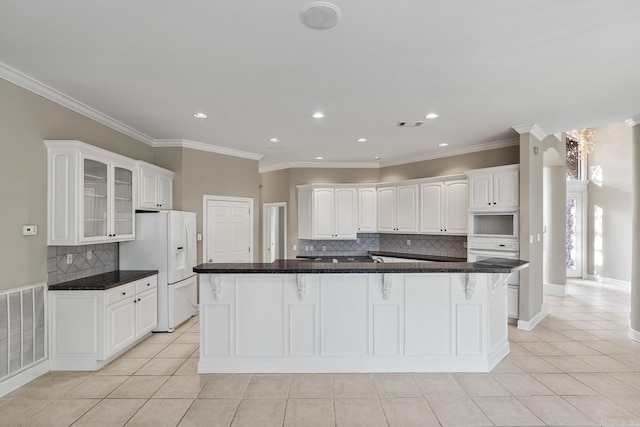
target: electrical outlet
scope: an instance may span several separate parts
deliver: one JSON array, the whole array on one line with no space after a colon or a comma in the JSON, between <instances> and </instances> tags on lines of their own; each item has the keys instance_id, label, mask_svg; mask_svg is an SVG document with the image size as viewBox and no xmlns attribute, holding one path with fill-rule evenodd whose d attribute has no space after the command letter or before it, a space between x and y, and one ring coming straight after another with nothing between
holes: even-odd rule
<instances>
[{"instance_id":1,"label":"electrical outlet","mask_svg":"<svg viewBox=\"0 0 640 427\"><path fill-rule=\"evenodd\" d=\"M293 251L297 251L297 245L294 244L293 247Z\"/></svg>"},{"instance_id":2,"label":"electrical outlet","mask_svg":"<svg viewBox=\"0 0 640 427\"><path fill-rule=\"evenodd\" d=\"M314 249L314 247L312 246L310 246L310 251L313 251Z\"/></svg>"},{"instance_id":3,"label":"electrical outlet","mask_svg":"<svg viewBox=\"0 0 640 427\"><path fill-rule=\"evenodd\" d=\"M326 246L322 246L322 251L326 251Z\"/></svg>"},{"instance_id":4,"label":"electrical outlet","mask_svg":"<svg viewBox=\"0 0 640 427\"><path fill-rule=\"evenodd\" d=\"M88 250L86 255L86 259L88 260L92 259L92 250Z\"/></svg>"},{"instance_id":5,"label":"electrical outlet","mask_svg":"<svg viewBox=\"0 0 640 427\"><path fill-rule=\"evenodd\" d=\"M66 257L66 263L68 264L72 264L73 260L73 254L67 254Z\"/></svg>"},{"instance_id":6,"label":"electrical outlet","mask_svg":"<svg viewBox=\"0 0 640 427\"><path fill-rule=\"evenodd\" d=\"M358 243L360 243L360 238L356 238L356 243L360 244Z\"/></svg>"},{"instance_id":7,"label":"electrical outlet","mask_svg":"<svg viewBox=\"0 0 640 427\"><path fill-rule=\"evenodd\" d=\"M307 253L309 250L309 245L305 245L304 249Z\"/></svg>"},{"instance_id":8,"label":"electrical outlet","mask_svg":"<svg viewBox=\"0 0 640 427\"><path fill-rule=\"evenodd\" d=\"M409 239L408 238L406 242L408 247L409 246L411 245L411 240Z\"/></svg>"},{"instance_id":9,"label":"electrical outlet","mask_svg":"<svg viewBox=\"0 0 640 427\"><path fill-rule=\"evenodd\" d=\"M530 239L528 240L530 240L530 244L534 243L533 242L533 235L530 235Z\"/></svg>"},{"instance_id":10,"label":"electrical outlet","mask_svg":"<svg viewBox=\"0 0 640 427\"><path fill-rule=\"evenodd\" d=\"M539 233L535 236L537 236L537 242L540 242L541 240L541 234Z\"/></svg>"}]
</instances>

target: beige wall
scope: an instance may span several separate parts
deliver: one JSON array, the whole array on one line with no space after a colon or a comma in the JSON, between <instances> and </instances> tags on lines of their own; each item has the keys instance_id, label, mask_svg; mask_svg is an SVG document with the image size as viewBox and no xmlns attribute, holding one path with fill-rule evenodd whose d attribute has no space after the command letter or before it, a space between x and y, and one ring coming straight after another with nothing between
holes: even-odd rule
<instances>
[{"instance_id":1,"label":"beige wall","mask_svg":"<svg viewBox=\"0 0 640 427\"><path fill-rule=\"evenodd\" d=\"M208 195L252 198L254 202L254 259L259 261L260 248L259 244L260 226L260 213L261 207L259 187L260 181L257 161L185 148L155 148L154 159L158 165L176 172L177 178L174 182L174 197L175 209L195 212L197 217L197 232L202 234L203 226L203 196ZM202 241L198 245L198 263L202 262Z\"/></svg>"},{"instance_id":2,"label":"beige wall","mask_svg":"<svg viewBox=\"0 0 640 427\"><path fill-rule=\"evenodd\" d=\"M631 281L631 239L632 209L631 204L633 185L631 157L632 153L632 128L624 123L616 123L594 129L595 148L588 158L589 175L588 200L587 274L595 274L606 278L624 281ZM598 233L595 223L594 213L597 208L602 208L602 232ZM597 254L601 250L593 244L602 237L601 263ZM601 185L597 184L599 180L596 175L601 175Z\"/></svg>"},{"instance_id":3,"label":"beige wall","mask_svg":"<svg viewBox=\"0 0 640 427\"><path fill-rule=\"evenodd\" d=\"M436 176L453 175L463 173L468 170L519 163L519 145L514 145L508 147L442 158L423 161L395 166L384 167L380 169L380 182L395 181L409 179L413 179Z\"/></svg>"},{"instance_id":4,"label":"beige wall","mask_svg":"<svg viewBox=\"0 0 640 427\"><path fill-rule=\"evenodd\" d=\"M46 152L43 139L69 139L78 140L136 159L151 161L153 156L151 147L124 135L0 78L0 148L2 152L0 159L0 215L2 222L0 229L0 290L4 290L44 282L47 276L46 256L47 180ZM38 236L25 237L21 235L21 226L28 224L38 225Z\"/></svg>"}]
</instances>

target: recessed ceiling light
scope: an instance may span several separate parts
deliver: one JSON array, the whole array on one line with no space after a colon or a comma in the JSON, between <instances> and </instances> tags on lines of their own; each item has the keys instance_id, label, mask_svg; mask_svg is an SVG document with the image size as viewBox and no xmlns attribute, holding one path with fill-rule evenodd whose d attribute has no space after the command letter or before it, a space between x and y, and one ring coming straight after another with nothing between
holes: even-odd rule
<instances>
[{"instance_id":1,"label":"recessed ceiling light","mask_svg":"<svg viewBox=\"0 0 640 427\"><path fill-rule=\"evenodd\" d=\"M442 147L447 147L448 145L448 143L441 143L437 146Z\"/></svg>"},{"instance_id":2,"label":"recessed ceiling light","mask_svg":"<svg viewBox=\"0 0 640 427\"><path fill-rule=\"evenodd\" d=\"M319 156L314 159L318 160L322 160L325 158L321 156Z\"/></svg>"},{"instance_id":3,"label":"recessed ceiling light","mask_svg":"<svg viewBox=\"0 0 640 427\"><path fill-rule=\"evenodd\" d=\"M325 117L325 115L323 113L319 112L314 112L316 113L312 114L312 118L317 119L321 119Z\"/></svg>"},{"instance_id":4,"label":"recessed ceiling light","mask_svg":"<svg viewBox=\"0 0 640 427\"><path fill-rule=\"evenodd\" d=\"M204 113L198 112L193 114L194 117L200 119L206 119L208 116Z\"/></svg>"},{"instance_id":5,"label":"recessed ceiling light","mask_svg":"<svg viewBox=\"0 0 640 427\"><path fill-rule=\"evenodd\" d=\"M435 113L430 113L425 116L426 119L434 119L439 117L439 115Z\"/></svg>"},{"instance_id":6,"label":"recessed ceiling light","mask_svg":"<svg viewBox=\"0 0 640 427\"><path fill-rule=\"evenodd\" d=\"M269 142L276 143L280 142L280 139L276 138L271 138L270 137Z\"/></svg>"},{"instance_id":7,"label":"recessed ceiling light","mask_svg":"<svg viewBox=\"0 0 640 427\"><path fill-rule=\"evenodd\" d=\"M382 158L378 156L377 157L376 155L375 160L379 160Z\"/></svg>"},{"instance_id":8,"label":"recessed ceiling light","mask_svg":"<svg viewBox=\"0 0 640 427\"><path fill-rule=\"evenodd\" d=\"M367 142L367 138L360 138L358 139L357 140L358 143L363 143Z\"/></svg>"}]
</instances>

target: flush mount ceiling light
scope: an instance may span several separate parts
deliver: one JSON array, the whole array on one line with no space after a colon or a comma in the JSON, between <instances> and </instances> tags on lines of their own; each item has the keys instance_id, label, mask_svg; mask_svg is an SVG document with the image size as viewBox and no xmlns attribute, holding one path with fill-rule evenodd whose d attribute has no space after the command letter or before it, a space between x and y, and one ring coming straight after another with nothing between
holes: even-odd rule
<instances>
[{"instance_id":1,"label":"flush mount ceiling light","mask_svg":"<svg viewBox=\"0 0 640 427\"><path fill-rule=\"evenodd\" d=\"M194 117L200 119L206 119L208 116L204 113L198 112L193 114Z\"/></svg>"},{"instance_id":2,"label":"flush mount ceiling light","mask_svg":"<svg viewBox=\"0 0 640 427\"><path fill-rule=\"evenodd\" d=\"M439 117L439 115L435 113L430 113L425 116L425 118L431 120Z\"/></svg>"},{"instance_id":3,"label":"flush mount ceiling light","mask_svg":"<svg viewBox=\"0 0 640 427\"><path fill-rule=\"evenodd\" d=\"M367 138L360 138L356 140L358 141L356 142L360 143L364 143L368 141Z\"/></svg>"},{"instance_id":4,"label":"flush mount ceiling light","mask_svg":"<svg viewBox=\"0 0 640 427\"><path fill-rule=\"evenodd\" d=\"M270 137L269 142L275 143L279 143L280 141L280 139L276 138L271 138Z\"/></svg>"},{"instance_id":5,"label":"flush mount ceiling light","mask_svg":"<svg viewBox=\"0 0 640 427\"><path fill-rule=\"evenodd\" d=\"M314 159L318 160L322 160L325 158L321 156L319 156Z\"/></svg>"},{"instance_id":6,"label":"flush mount ceiling light","mask_svg":"<svg viewBox=\"0 0 640 427\"><path fill-rule=\"evenodd\" d=\"M447 147L448 145L448 143L441 143L437 146L442 147Z\"/></svg>"},{"instance_id":7,"label":"flush mount ceiling light","mask_svg":"<svg viewBox=\"0 0 640 427\"><path fill-rule=\"evenodd\" d=\"M337 6L331 3L324 1L314 1L304 6L300 14L300 18L305 25L313 29L324 30L336 26L341 15L341 13Z\"/></svg>"},{"instance_id":8,"label":"flush mount ceiling light","mask_svg":"<svg viewBox=\"0 0 640 427\"><path fill-rule=\"evenodd\" d=\"M325 115L321 112L314 112L311 117L315 119L321 119L325 117Z\"/></svg>"},{"instance_id":9,"label":"flush mount ceiling light","mask_svg":"<svg viewBox=\"0 0 640 427\"><path fill-rule=\"evenodd\" d=\"M379 160L382 158L378 156L377 157L376 155L375 160Z\"/></svg>"}]
</instances>

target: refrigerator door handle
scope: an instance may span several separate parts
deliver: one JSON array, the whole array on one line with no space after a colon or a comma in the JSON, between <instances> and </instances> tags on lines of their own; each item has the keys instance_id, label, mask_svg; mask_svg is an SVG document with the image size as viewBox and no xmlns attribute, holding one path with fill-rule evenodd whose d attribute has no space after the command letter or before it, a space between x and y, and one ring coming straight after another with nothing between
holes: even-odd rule
<instances>
[{"instance_id":1,"label":"refrigerator door handle","mask_svg":"<svg viewBox=\"0 0 640 427\"><path fill-rule=\"evenodd\" d=\"M194 267L191 265L190 254L190 244L191 246L190 237L190 231L189 224L186 220L185 222L186 236L186 245L187 249L186 258L186 263L188 267Z\"/></svg>"}]
</instances>

